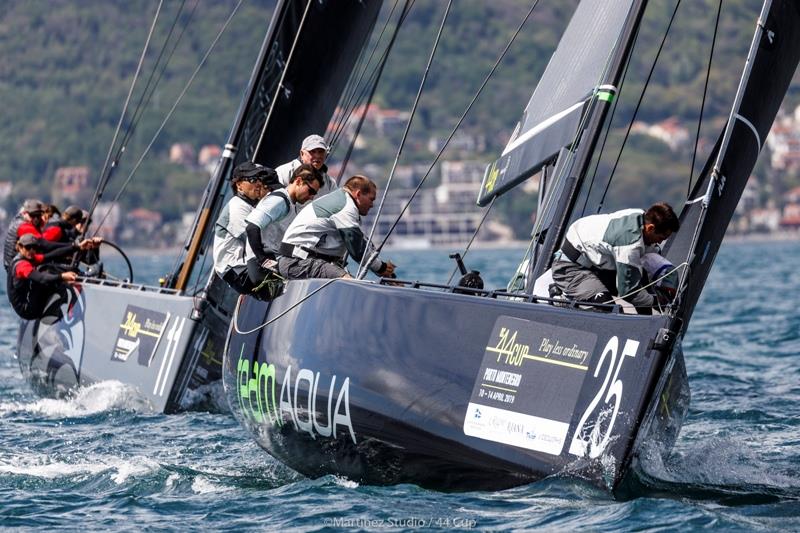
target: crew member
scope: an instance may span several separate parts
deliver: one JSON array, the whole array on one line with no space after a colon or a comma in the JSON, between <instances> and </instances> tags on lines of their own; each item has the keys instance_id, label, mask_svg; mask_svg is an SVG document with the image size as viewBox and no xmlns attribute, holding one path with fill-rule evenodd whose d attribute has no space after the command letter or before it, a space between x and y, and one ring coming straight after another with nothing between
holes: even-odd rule
<instances>
[{"instance_id":1,"label":"crew member","mask_svg":"<svg viewBox=\"0 0 800 533\"><path fill-rule=\"evenodd\" d=\"M323 185L318 192L319 197L328 194L337 188L337 184L328 174L328 168L325 163L328 154L329 146L323 137L315 134L307 136L302 142L298 158L281 165L276 168L280 182L286 188L294 178L294 171L303 164L310 165L321 174ZM280 221L270 224L263 233L263 241L267 248L276 250L280 247L284 234L291 223L296 217L302 208L298 203L291 206L287 215Z\"/></svg>"},{"instance_id":2,"label":"crew member","mask_svg":"<svg viewBox=\"0 0 800 533\"><path fill-rule=\"evenodd\" d=\"M276 257L277 249L268 247L264 234L270 225L279 223L298 204L302 205L318 193L323 184L323 178L313 166L303 163L294 170L294 178L285 189L279 189L262 198L258 204L246 218L247 225L246 230L247 238L246 253L248 274L251 282L256 286L260 285L276 266Z\"/></svg>"},{"instance_id":3,"label":"crew member","mask_svg":"<svg viewBox=\"0 0 800 533\"><path fill-rule=\"evenodd\" d=\"M365 253L371 258L373 247L368 245L360 227L361 216L366 216L373 205L377 192L376 183L363 176L357 175L348 179L343 188L315 200L303 209L287 230L281 245L278 267L280 274L291 279L308 278L351 278L345 269L347 253L360 263ZM395 266L391 261L383 262L376 256L367 267L381 277L393 277Z\"/></svg>"},{"instance_id":4,"label":"crew member","mask_svg":"<svg viewBox=\"0 0 800 533\"><path fill-rule=\"evenodd\" d=\"M223 208L216 222L213 246L214 268L216 274L235 290L240 293L249 293L255 286L248 280L245 253L246 234L246 217L258 203L265 193L279 187L277 175L274 170L252 162L244 162L237 166L231 177L231 185L234 195Z\"/></svg>"},{"instance_id":5,"label":"crew member","mask_svg":"<svg viewBox=\"0 0 800 533\"><path fill-rule=\"evenodd\" d=\"M42 219L44 211L44 204L40 201L36 199L26 199L20 210L8 227L4 249L4 266L8 272L11 262L16 254L16 243L22 235L29 233L40 239L41 235Z\"/></svg>"},{"instance_id":6,"label":"crew member","mask_svg":"<svg viewBox=\"0 0 800 533\"><path fill-rule=\"evenodd\" d=\"M44 238L52 242L71 243L75 241L80 235L79 227L84 221L82 209L75 205L70 205L64 211L60 217L50 218L45 225L42 233Z\"/></svg>"},{"instance_id":7,"label":"crew member","mask_svg":"<svg viewBox=\"0 0 800 533\"><path fill-rule=\"evenodd\" d=\"M61 272L49 272L41 270L41 265L47 261L71 254L81 248L77 245L68 244L52 250L45 254L37 253L40 240L32 234L26 233L19 240L16 245L17 254L11 262L7 280L7 292L10 303L17 314L23 319L30 320L41 317L51 296L57 292L64 282L71 283L77 279L76 273L71 271Z\"/></svg>"},{"instance_id":8,"label":"crew member","mask_svg":"<svg viewBox=\"0 0 800 533\"><path fill-rule=\"evenodd\" d=\"M653 295L642 289L642 258L650 246L664 241L680 228L678 218L671 207L665 203L656 203L645 212L640 209L627 209L608 214L592 215L577 220L569 227L564 242L553 263L552 272L555 287L570 299L594 303L608 303L617 295L635 306L639 314L652 314L652 308L657 303Z\"/></svg>"}]
</instances>

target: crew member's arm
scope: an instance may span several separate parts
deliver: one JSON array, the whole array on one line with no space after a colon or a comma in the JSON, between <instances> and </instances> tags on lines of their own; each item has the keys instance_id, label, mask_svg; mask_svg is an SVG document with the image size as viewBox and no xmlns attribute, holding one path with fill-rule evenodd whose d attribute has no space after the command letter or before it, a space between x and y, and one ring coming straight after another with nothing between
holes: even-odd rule
<instances>
[{"instance_id":1,"label":"crew member's arm","mask_svg":"<svg viewBox=\"0 0 800 533\"><path fill-rule=\"evenodd\" d=\"M276 255L270 250L266 250L262 237L262 229L266 229L272 223L285 217L288 212L288 208L286 200L279 194L274 194L263 198L259 203L247 216L245 220L246 225L245 230L247 240L258 262L261 263L268 259L274 259Z\"/></svg>"},{"instance_id":2,"label":"crew member's arm","mask_svg":"<svg viewBox=\"0 0 800 533\"><path fill-rule=\"evenodd\" d=\"M53 225L53 226L46 227L42 233L44 239L48 241L55 242L62 242L63 232L59 225Z\"/></svg>"},{"instance_id":3,"label":"crew member's arm","mask_svg":"<svg viewBox=\"0 0 800 533\"><path fill-rule=\"evenodd\" d=\"M374 254L375 248L370 243L367 247L367 240L363 233L358 225L346 227L339 227L338 230L341 237L350 256L361 263L365 253L368 253L370 257ZM379 257L375 257L368 268L381 277L391 277L394 272L395 266L391 261L387 262L382 261Z\"/></svg>"},{"instance_id":4,"label":"crew member's arm","mask_svg":"<svg viewBox=\"0 0 800 533\"><path fill-rule=\"evenodd\" d=\"M261 228L255 224L248 222L246 228L246 232L247 240L259 264L261 264L266 260L275 258L273 253L267 253L264 249L263 242L261 236Z\"/></svg>"},{"instance_id":5,"label":"crew member's arm","mask_svg":"<svg viewBox=\"0 0 800 533\"><path fill-rule=\"evenodd\" d=\"M639 290L634 294L630 294L634 291L641 288L642 280L642 268L641 259L644 248L643 243L640 241L631 245L627 245L614 247L614 254L616 261L616 285L619 296L638 306L651 305L655 303L653 296L644 290Z\"/></svg>"},{"instance_id":6,"label":"crew member's arm","mask_svg":"<svg viewBox=\"0 0 800 533\"><path fill-rule=\"evenodd\" d=\"M17 264L14 274L18 279L28 279L44 285L52 285L60 281L73 282L76 278L76 274L72 272L55 273L49 272L42 272L38 270L28 261L22 261Z\"/></svg>"}]
</instances>

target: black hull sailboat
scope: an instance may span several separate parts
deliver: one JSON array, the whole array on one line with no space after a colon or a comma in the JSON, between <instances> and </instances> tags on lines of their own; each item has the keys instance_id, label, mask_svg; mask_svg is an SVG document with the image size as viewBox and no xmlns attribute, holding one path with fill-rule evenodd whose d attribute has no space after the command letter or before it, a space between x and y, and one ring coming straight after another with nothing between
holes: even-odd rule
<instances>
[{"instance_id":1,"label":"black hull sailboat","mask_svg":"<svg viewBox=\"0 0 800 533\"><path fill-rule=\"evenodd\" d=\"M362 2L298 2L278 1L218 167L208 184L177 271L168 276L164 286L151 286L107 279L84 278L69 290L66 298L56 299L40 320L21 321L16 352L23 376L42 395L62 395L82 386L105 380L116 380L136 389L155 411L168 412L180 410L191 393L219 379L226 334L237 295L211 272L210 254L214 222L229 196L228 180L234 168L243 161L283 162L295 157L301 141L308 133L325 130L375 23L381 4L378 0Z\"/></svg>"},{"instance_id":2,"label":"black hull sailboat","mask_svg":"<svg viewBox=\"0 0 800 533\"><path fill-rule=\"evenodd\" d=\"M800 58L800 8L791 0L765 1L727 124L681 213L681 230L666 243L664 255L681 270L676 299L658 315L646 316L623 313L619 307L597 313L578 302L565 303L533 294L534 280L546 272L568 225L577 215L575 204L637 36L645 3L640 1L605 2L584 0L579 6L502 157L487 169L478 203L485 205L544 168L550 182L534 229L533 252L519 286L506 292L387 280L289 281L284 294L269 304L243 296L231 323L223 366L225 390L234 412L261 447L305 475L340 474L365 483L414 483L428 487L459 490L509 487L556 474L573 475L618 492L645 451L668 454L689 406L689 389L681 342L726 229Z\"/></svg>"},{"instance_id":3,"label":"black hull sailboat","mask_svg":"<svg viewBox=\"0 0 800 533\"><path fill-rule=\"evenodd\" d=\"M336 281L309 297L323 281L290 281L286 294L267 306L248 297L241 306L226 355L226 391L260 446L306 475L340 474L367 483L412 483L443 489L505 488L570 469L594 479L618 480L636 449L646 442L656 442L669 452L689 403L689 390L680 344L675 342L668 317L591 313L526 301L502 300L503 294L452 293L425 286L392 286L360 282ZM581 463L604 456L628 460ZM258 326L287 312L264 329ZM363 316L373 317L365 327ZM308 297L307 305L295 304Z\"/></svg>"}]
</instances>

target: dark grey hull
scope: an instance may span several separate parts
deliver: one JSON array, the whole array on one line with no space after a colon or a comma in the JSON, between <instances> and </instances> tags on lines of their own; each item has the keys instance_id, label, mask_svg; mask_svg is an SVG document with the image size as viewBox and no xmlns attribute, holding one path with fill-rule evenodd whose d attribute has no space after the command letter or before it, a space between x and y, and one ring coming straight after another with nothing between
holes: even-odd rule
<instances>
[{"instance_id":1,"label":"dark grey hull","mask_svg":"<svg viewBox=\"0 0 800 533\"><path fill-rule=\"evenodd\" d=\"M361 282L336 281L301 302L324 281L290 281L286 293L271 304L245 298L236 325L241 333L231 330L223 366L225 389L235 414L266 451L306 475L338 474L369 484L413 483L428 487L457 490L506 488L561 473L582 477L612 490L620 486L638 452L648 441L657 440L668 454L688 407L688 384L680 345L670 336L668 318L599 313L502 299ZM265 328L254 329L288 311Z\"/></svg>"},{"instance_id":2,"label":"dark grey hull","mask_svg":"<svg viewBox=\"0 0 800 533\"><path fill-rule=\"evenodd\" d=\"M72 286L67 300L50 306L43 318L33 321L21 321L17 347L17 354L22 375L38 393L47 396L63 396L78 387L106 380L116 380L132 387L148 402L154 411L167 412L178 410L185 392L220 379L221 358L228 322L227 317L207 311L199 321L194 319L196 300L171 291L139 286L88 282Z\"/></svg>"}]
</instances>

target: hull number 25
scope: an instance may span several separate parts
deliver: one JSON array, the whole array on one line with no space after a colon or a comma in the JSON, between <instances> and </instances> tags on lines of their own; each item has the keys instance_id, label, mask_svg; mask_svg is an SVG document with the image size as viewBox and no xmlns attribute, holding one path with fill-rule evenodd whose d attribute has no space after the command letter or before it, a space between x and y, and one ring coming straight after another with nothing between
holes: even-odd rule
<instances>
[{"instance_id":1,"label":"hull number 25","mask_svg":"<svg viewBox=\"0 0 800 533\"><path fill-rule=\"evenodd\" d=\"M587 455L591 458L597 458L603 453L611 437L614 424L618 414L623 392L623 381L618 377L626 357L635 357L640 342L627 338L622 351L619 355L619 339L613 335L609 340L594 371L594 377L597 378L607 358L608 362L605 378L601 386L580 419L569 449L570 454L582 457ZM598 410L598 405L605 393L604 404ZM587 427L587 421L592 414L596 415ZM613 409L609 417L609 406Z\"/></svg>"}]
</instances>

